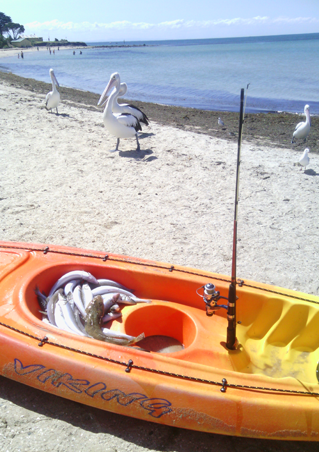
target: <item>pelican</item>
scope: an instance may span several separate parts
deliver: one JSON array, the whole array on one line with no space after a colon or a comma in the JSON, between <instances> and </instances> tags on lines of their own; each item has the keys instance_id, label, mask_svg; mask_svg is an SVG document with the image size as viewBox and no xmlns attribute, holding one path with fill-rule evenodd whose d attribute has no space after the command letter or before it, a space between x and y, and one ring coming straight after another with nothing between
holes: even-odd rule
<instances>
[{"instance_id":1,"label":"pelican","mask_svg":"<svg viewBox=\"0 0 319 452\"><path fill-rule=\"evenodd\" d=\"M137 145L138 152L140 149L137 132L142 130L139 120L134 116L128 113L114 114L112 111L115 100L119 93L120 89L120 77L118 73L113 73L110 78L109 82L101 96L97 105L103 106L106 102L106 105L103 114L103 119L104 125L109 132L117 138L117 143L116 148L113 152L117 151L120 142L120 138L129 138L136 137Z\"/></svg>"},{"instance_id":2,"label":"pelican","mask_svg":"<svg viewBox=\"0 0 319 452\"><path fill-rule=\"evenodd\" d=\"M309 105L305 105L304 109L304 113L306 117L306 121L298 123L293 134L293 136L292 143L293 143L295 138L298 139L302 139L306 140L307 137L309 133L311 124L309 108L310 108Z\"/></svg>"},{"instance_id":3,"label":"pelican","mask_svg":"<svg viewBox=\"0 0 319 452\"><path fill-rule=\"evenodd\" d=\"M126 113L130 114L134 116L138 119L140 123L144 123L145 125L149 125L149 121L146 115L137 107L133 105L129 104L119 104L117 100L119 98L117 97L122 97L126 94L127 90L127 86L126 83L120 83L120 89L114 101L113 106L113 112L116 113Z\"/></svg>"},{"instance_id":4,"label":"pelican","mask_svg":"<svg viewBox=\"0 0 319 452\"><path fill-rule=\"evenodd\" d=\"M60 94L57 90L56 86L59 86L59 84L54 73L53 69L51 68L49 72L51 78L52 86L52 91L49 92L46 96L46 101L45 103L47 110L51 110L56 107L56 111L58 115L58 108L57 108L60 102Z\"/></svg>"},{"instance_id":5,"label":"pelican","mask_svg":"<svg viewBox=\"0 0 319 452\"><path fill-rule=\"evenodd\" d=\"M309 165L310 159L308 155L309 150L310 149L306 148L303 153L302 157L299 160L299 165L300 165L306 168Z\"/></svg>"}]
</instances>

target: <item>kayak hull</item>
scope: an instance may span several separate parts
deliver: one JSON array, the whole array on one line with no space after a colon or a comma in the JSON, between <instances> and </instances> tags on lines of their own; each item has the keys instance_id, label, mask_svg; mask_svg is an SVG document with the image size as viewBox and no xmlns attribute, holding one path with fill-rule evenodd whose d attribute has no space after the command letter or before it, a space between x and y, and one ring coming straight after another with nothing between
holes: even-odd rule
<instances>
[{"instance_id":1,"label":"kayak hull","mask_svg":"<svg viewBox=\"0 0 319 452\"><path fill-rule=\"evenodd\" d=\"M3 376L52 394L108 411L162 424L206 432L255 438L313 441L319 441L319 386L316 372L318 359L319 333L319 301L317 297L245 280L238 285L237 332L237 350L228 350L226 346L227 312L221 308L211 317L207 316L205 304L198 294L203 285L211 281L222 296L227 297L230 277L193 269L128 257L66 247L7 242L0 242L0 372ZM121 321L112 321L111 329L135 336L144 331L146 338L172 338L184 346L181 350L164 353L159 349L146 350L138 346L121 346L75 335L43 322L35 291L36 287L46 293L63 274L75 270L84 270L99 278L113 279L133 290L136 296L153 300L150 304L140 304L123 308Z\"/></svg>"}]
</instances>

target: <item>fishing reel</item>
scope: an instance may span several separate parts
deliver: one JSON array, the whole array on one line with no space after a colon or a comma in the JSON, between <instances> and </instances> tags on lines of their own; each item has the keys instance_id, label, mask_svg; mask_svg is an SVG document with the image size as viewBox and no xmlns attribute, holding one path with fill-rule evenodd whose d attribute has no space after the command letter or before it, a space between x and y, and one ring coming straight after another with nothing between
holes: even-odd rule
<instances>
[{"instance_id":1,"label":"fishing reel","mask_svg":"<svg viewBox=\"0 0 319 452\"><path fill-rule=\"evenodd\" d=\"M217 304L220 299L224 299L228 301L228 298L220 295L220 292L215 290L215 285L211 283L207 283L206 285L202 286L198 289L197 288L196 293L201 297L202 297L206 305L206 314L207 316L211 316L213 315L215 311L219 310L221 308L228 310L228 306L226 305L219 305ZM200 289L204 289L204 292L202 296L198 291L200 290Z\"/></svg>"}]
</instances>

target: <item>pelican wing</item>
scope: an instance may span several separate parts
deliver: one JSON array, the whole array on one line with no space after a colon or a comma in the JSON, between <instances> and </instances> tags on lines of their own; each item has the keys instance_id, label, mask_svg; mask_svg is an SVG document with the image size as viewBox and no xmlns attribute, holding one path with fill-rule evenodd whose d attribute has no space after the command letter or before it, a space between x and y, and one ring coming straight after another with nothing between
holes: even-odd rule
<instances>
[{"instance_id":1,"label":"pelican wing","mask_svg":"<svg viewBox=\"0 0 319 452\"><path fill-rule=\"evenodd\" d=\"M147 117L144 112L137 107L131 104L126 104L124 105L132 109L132 114L137 117L140 122L142 122L147 125L149 124L149 121Z\"/></svg>"},{"instance_id":2,"label":"pelican wing","mask_svg":"<svg viewBox=\"0 0 319 452\"><path fill-rule=\"evenodd\" d=\"M119 123L128 127L132 127L137 131L142 130L141 126L137 118L134 116L130 114L126 113L121 113L123 114L114 115L116 116Z\"/></svg>"},{"instance_id":3,"label":"pelican wing","mask_svg":"<svg viewBox=\"0 0 319 452\"><path fill-rule=\"evenodd\" d=\"M302 126L306 123L303 122L301 122L297 124L295 128L295 132L296 131Z\"/></svg>"},{"instance_id":4,"label":"pelican wing","mask_svg":"<svg viewBox=\"0 0 319 452\"><path fill-rule=\"evenodd\" d=\"M45 103L46 107L50 98L51 92L47 93Z\"/></svg>"}]
</instances>

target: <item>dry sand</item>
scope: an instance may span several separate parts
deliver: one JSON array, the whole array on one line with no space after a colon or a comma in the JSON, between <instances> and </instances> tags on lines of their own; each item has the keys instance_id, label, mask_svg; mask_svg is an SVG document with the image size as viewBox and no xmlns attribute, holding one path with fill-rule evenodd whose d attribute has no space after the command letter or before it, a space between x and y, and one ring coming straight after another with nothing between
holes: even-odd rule
<instances>
[{"instance_id":1,"label":"dry sand","mask_svg":"<svg viewBox=\"0 0 319 452\"><path fill-rule=\"evenodd\" d=\"M60 244L153 259L228 274L231 270L233 215L237 149L236 136L229 134L227 122L222 132L211 133L217 128L215 122L210 133L202 128L199 133L181 128L166 125L164 112L155 123L155 111L149 127L145 127L140 139L141 151L137 153L135 140L121 140L120 152L110 153L115 147L116 139L108 134L103 125L101 110L81 100L81 92L77 92L79 101L62 96L58 115L45 111L44 94L32 84L23 89L23 79L2 77L0 88L1 141L0 146L0 227L2 240ZM238 222L238 253L237 276L243 279L251 279L319 295L319 229L318 216L319 194L319 166L318 141L313 139L309 167L305 170L295 166L305 147L302 143L291 148L248 136L249 126L245 125L240 176L240 196ZM49 395L0 377L0 448L4 451L83 451L87 452L154 451L190 452L195 451L316 451L318 444L245 439L193 432L149 423L101 411ZM291 135L291 129L282 133Z\"/></svg>"}]
</instances>

